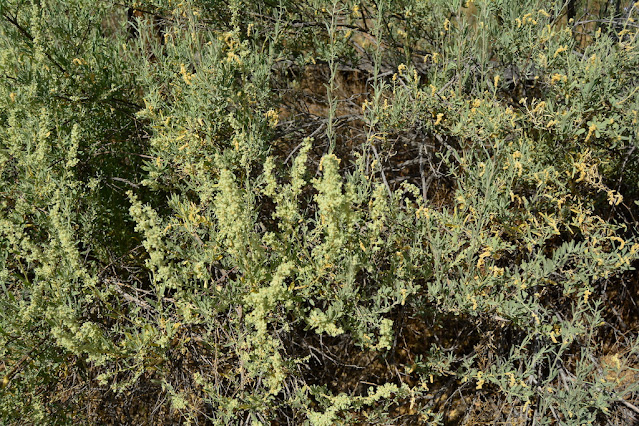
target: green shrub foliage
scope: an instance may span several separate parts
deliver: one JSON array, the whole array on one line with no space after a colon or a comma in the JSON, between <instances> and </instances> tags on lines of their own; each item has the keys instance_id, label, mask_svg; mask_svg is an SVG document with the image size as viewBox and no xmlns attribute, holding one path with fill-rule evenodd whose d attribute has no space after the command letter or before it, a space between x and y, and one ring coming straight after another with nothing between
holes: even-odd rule
<instances>
[{"instance_id":1,"label":"green shrub foliage","mask_svg":"<svg viewBox=\"0 0 639 426\"><path fill-rule=\"evenodd\" d=\"M211 1L4 0L0 5L0 412L2 424L137 423L288 424L629 424L639 418L638 395L637 239L639 80L639 3L620 1L393 0Z\"/></svg>"}]
</instances>

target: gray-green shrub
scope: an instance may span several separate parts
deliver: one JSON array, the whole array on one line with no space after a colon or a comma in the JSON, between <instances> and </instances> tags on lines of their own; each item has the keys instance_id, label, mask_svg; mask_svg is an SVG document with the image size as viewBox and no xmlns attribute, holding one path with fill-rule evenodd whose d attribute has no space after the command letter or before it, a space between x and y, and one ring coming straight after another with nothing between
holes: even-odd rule
<instances>
[{"instance_id":1,"label":"gray-green shrub","mask_svg":"<svg viewBox=\"0 0 639 426\"><path fill-rule=\"evenodd\" d=\"M631 422L636 395L637 320L617 311L623 303L611 299L632 285L639 247L634 230L638 93L637 4L608 11L607 3L407 0L269 2L152 1L128 2L6 0L0 7L0 133L0 304L1 413L4 423L119 422L104 404L113 404L147 422L374 424L501 421L508 423L573 424Z\"/></svg>"}]
</instances>

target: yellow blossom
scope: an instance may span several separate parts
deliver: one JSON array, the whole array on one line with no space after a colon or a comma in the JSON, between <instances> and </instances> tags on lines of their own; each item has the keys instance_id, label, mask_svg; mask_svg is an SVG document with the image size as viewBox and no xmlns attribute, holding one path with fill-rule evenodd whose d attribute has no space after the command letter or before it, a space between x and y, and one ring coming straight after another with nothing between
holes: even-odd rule
<instances>
[{"instance_id":1,"label":"yellow blossom","mask_svg":"<svg viewBox=\"0 0 639 426\"><path fill-rule=\"evenodd\" d=\"M591 124L589 127L589 130L587 135L585 139L586 142L590 139L593 133L597 130L597 126L595 124Z\"/></svg>"},{"instance_id":2,"label":"yellow blossom","mask_svg":"<svg viewBox=\"0 0 639 426\"><path fill-rule=\"evenodd\" d=\"M555 58L560 54L563 52L567 51L567 48L565 46L561 46L554 52L553 57L554 58Z\"/></svg>"},{"instance_id":3,"label":"yellow blossom","mask_svg":"<svg viewBox=\"0 0 639 426\"><path fill-rule=\"evenodd\" d=\"M535 107L532 112L535 113L540 112L538 111L543 111L544 107L545 109L546 104L544 101L540 101Z\"/></svg>"},{"instance_id":4,"label":"yellow blossom","mask_svg":"<svg viewBox=\"0 0 639 426\"><path fill-rule=\"evenodd\" d=\"M486 381L482 378L483 374L480 370L477 374L477 379L478 379L476 387L477 390L482 389L483 385L485 382Z\"/></svg>"},{"instance_id":5,"label":"yellow blossom","mask_svg":"<svg viewBox=\"0 0 639 426\"><path fill-rule=\"evenodd\" d=\"M608 201L610 205L619 205L623 200L623 196L619 193L613 190L609 190L608 192L607 190Z\"/></svg>"},{"instance_id":6,"label":"yellow blossom","mask_svg":"<svg viewBox=\"0 0 639 426\"><path fill-rule=\"evenodd\" d=\"M534 319L537 326L541 325L540 324L540 320L538 315L534 312L531 314Z\"/></svg>"},{"instance_id":7,"label":"yellow blossom","mask_svg":"<svg viewBox=\"0 0 639 426\"><path fill-rule=\"evenodd\" d=\"M188 73L184 64L181 64L180 70L180 74L182 75L185 82L189 85L191 84L192 76L192 74Z\"/></svg>"},{"instance_id":8,"label":"yellow blossom","mask_svg":"<svg viewBox=\"0 0 639 426\"><path fill-rule=\"evenodd\" d=\"M264 114L265 118L267 118L269 122L269 126L273 128L276 127L279 121L279 115L276 111L271 109Z\"/></svg>"},{"instance_id":9,"label":"yellow blossom","mask_svg":"<svg viewBox=\"0 0 639 426\"><path fill-rule=\"evenodd\" d=\"M593 293L589 290L586 290L584 293L584 303L587 303L589 298L589 296Z\"/></svg>"}]
</instances>

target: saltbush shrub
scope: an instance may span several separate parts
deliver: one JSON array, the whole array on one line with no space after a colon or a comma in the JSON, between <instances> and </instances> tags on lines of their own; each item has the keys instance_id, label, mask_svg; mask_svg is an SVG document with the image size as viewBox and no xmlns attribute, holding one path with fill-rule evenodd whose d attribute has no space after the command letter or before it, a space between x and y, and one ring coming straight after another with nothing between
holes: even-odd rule
<instances>
[{"instance_id":1,"label":"saltbush shrub","mask_svg":"<svg viewBox=\"0 0 639 426\"><path fill-rule=\"evenodd\" d=\"M637 238L639 81L638 4L624 1L384 0L176 1L6 0L0 4L0 326L0 415L4 424L126 423L299 424L630 424L638 418Z\"/></svg>"}]
</instances>

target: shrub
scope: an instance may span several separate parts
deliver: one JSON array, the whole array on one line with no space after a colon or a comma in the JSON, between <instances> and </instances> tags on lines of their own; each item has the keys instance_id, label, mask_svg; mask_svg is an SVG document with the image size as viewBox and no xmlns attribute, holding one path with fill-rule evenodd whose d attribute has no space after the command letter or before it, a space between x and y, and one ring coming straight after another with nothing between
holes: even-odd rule
<instances>
[{"instance_id":1,"label":"shrub","mask_svg":"<svg viewBox=\"0 0 639 426\"><path fill-rule=\"evenodd\" d=\"M638 113L637 3L575 2L328 0L269 2L148 1L126 2L8 0L0 6L0 68L4 76L0 85L0 284L0 349L3 376L0 410L4 423L137 422L157 423L394 424L479 422L597 424L630 423L636 418L637 376L636 262L639 252L635 229Z\"/></svg>"}]
</instances>

